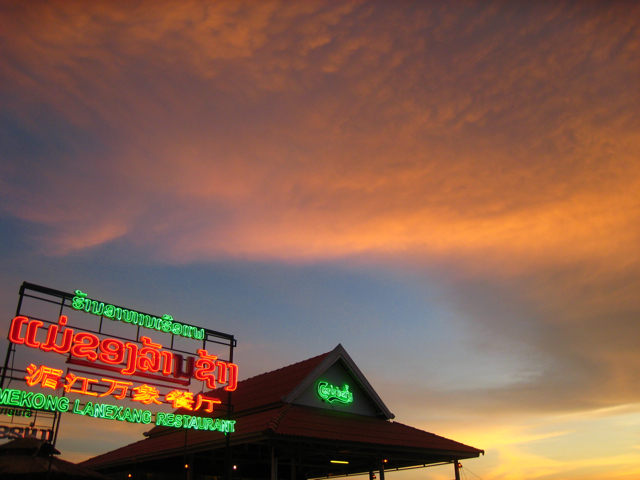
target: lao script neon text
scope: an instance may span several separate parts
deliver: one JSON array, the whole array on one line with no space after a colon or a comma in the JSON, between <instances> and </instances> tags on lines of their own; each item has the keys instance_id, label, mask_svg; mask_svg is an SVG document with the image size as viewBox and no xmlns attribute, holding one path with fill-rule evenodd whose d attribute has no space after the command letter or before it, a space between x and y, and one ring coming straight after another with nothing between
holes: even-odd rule
<instances>
[{"instance_id":1,"label":"lao script neon text","mask_svg":"<svg viewBox=\"0 0 640 480\"><path fill-rule=\"evenodd\" d=\"M21 316L14 318L11 324L8 338L13 343L48 352L66 354L93 362L99 362L110 365L125 365L119 372L123 375L133 376L139 373L158 372L165 376L179 376L178 370L181 370L182 357L162 349L162 345L154 342L147 336L140 337L142 347L132 342L125 342L112 338L99 339L95 334L84 332L75 333L73 329L66 327L67 317L61 316L57 324L50 324L46 331L46 337L42 341L37 339L39 330L44 326L44 322ZM194 378L206 382L207 388L214 389L225 384L224 390L233 391L237 388L238 368L236 364L219 360L204 349L198 349L199 359L195 361ZM59 343L58 336L62 336ZM176 365L180 361L180 368Z\"/></svg>"},{"instance_id":2,"label":"lao script neon text","mask_svg":"<svg viewBox=\"0 0 640 480\"><path fill-rule=\"evenodd\" d=\"M194 339L201 340L205 338L205 333L204 329L182 324L174 321L172 316L166 314L159 318L131 310L125 309L87 298L87 294L77 289L72 300L72 307L77 310L83 310L88 313L99 316L103 316L115 321L121 321L146 328Z\"/></svg>"}]
</instances>

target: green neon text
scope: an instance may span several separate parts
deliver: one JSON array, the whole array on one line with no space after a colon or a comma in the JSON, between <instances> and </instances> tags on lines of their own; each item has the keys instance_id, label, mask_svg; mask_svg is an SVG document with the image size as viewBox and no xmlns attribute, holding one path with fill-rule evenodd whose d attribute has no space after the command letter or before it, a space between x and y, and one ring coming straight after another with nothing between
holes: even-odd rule
<instances>
[{"instance_id":1,"label":"green neon text","mask_svg":"<svg viewBox=\"0 0 640 480\"><path fill-rule=\"evenodd\" d=\"M151 424L153 415L152 411L101 403L86 402L83 406L77 398L71 405L69 398L24 391L15 389L0 389L0 405L7 405L11 406L65 413L66 412L96 418L142 424ZM227 420L216 418L201 417L158 412L155 416L155 424L159 426L200 430L218 431L225 434L235 432L236 420Z\"/></svg>"},{"instance_id":2,"label":"green neon text","mask_svg":"<svg viewBox=\"0 0 640 480\"><path fill-rule=\"evenodd\" d=\"M150 424L152 417L152 411L138 409L113 405L88 402L82 407L79 400L75 400L71 413L97 418L135 423Z\"/></svg>"},{"instance_id":3,"label":"green neon text","mask_svg":"<svg viewBox=\"0 0 640 480\"><path fill-rule=\"evenodd\" d=\"M70 410L70 398L24 391L13 389L4 389L0 391L0 404L30 408L37 410L44 410L63 413L67 412L90 417L147 424L151 423L152 417L152 412L133 408L117 406L113 405L88 402L82 407L79 400L75 400Z\"/></svg>"},{"instance_id":4,"label":"green neon text","mask_svg":"<svg viewBox=\"0 0 640 480\"><path fill-rule=\"evenodd\" d=\"M219 431L225 433L234 433L236 420L225 420L217 418L199 417L194 416L165 413L160 412L156 414L156 425L179 428L202 430Z\"/></svg>"},{"instance_id":5,"label":"green neon text","mask_svg":"<svg viewBox=\"0 0 640 480\"><path fill-rule=\"evenodd\" d=\"M0 405L7 405L26 408L56 412L67 412L69 409L69 399L65 397L59 397L52 395L45 395L41 393L27 392L21 390L11 389L0 389Z\"/></svg>"},{"instance_id":6,"label":"green neon text","mask_svg":"<svg viewBox=\"0 0 640 480\"><path fill-rule=\"evenodd\" d=\"M328 382L322 381L318 383L317 391L320 397L324 400L330 403L337 402L343 404L349 404L353 402L353 393L349 391L349 386L345 384L342 389L333 385L330 385Z\"/></svg>"},{"instance_id":7,"label":"green neon text","mask_svg":"<svg viewBox=\"0 0 640 480\"><path fill-rule=\"evenodd\" d=\"M72 307L77 310L82 310L88 313L99 316L103 316L114 321L120 321L145 328L151 329L198 340L205 339L205 333L204 329L182 324L174 321L172 316L166 314L159 318L138 312L117 307L113 305L100 302L87 298L87 294L77 289L72 300Z\"/></svg>"}]
</instances>

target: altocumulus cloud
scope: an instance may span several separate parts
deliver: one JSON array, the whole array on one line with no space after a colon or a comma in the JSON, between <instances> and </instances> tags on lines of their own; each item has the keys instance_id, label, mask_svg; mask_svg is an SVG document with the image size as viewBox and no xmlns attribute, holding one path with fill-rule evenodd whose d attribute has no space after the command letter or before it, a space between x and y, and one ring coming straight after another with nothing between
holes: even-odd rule
<instances>
[{"instance_id":1,"label":"altocumulus cloud","mask_svg":"<svg viewBox=\"0 0 640 480\"><path fill-rule=\"evenodd\" d=\"M438 255L461 251L493 250L531 253L533 236L536 257L592 256L615 246L627 257L635 242L638 210L637 115L629 106L637 103L637 38L630 13L621 5L606 7L566 5L517 7L498 4L458 7L438 4L428 10L410 2L400 7L368 2L295 4L240 2L188 3L167 10L165 3L149 2L130 6L39 3L29 9L17 2L6 6L2 75L5 83L3 127L9 146L3 170L5 212L49 227L43 247L62 254L122 238L155 250L160 258L187 261L227 254L260 257L323 258L365 252L415 251Z\"/></svg>"}]
</instances>

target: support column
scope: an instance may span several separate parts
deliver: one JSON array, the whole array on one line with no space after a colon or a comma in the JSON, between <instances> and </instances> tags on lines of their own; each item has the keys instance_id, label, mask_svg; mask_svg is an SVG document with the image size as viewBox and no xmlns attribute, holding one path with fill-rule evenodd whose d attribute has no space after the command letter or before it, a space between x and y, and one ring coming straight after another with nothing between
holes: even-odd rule
<instances>
[{"instance_id":1,"label":"support column","mask_svg":"<svg viewBox=\"0 0 640 480\"><path fill-rule=\"evenodd\" d=\"M378 480L385 480L384 462L384 458L380 458L379 463L379 469L380 479Z\"/></svg>"},{"instance_id":2,"label":"support column","mask_svg":"<svg viewBox=\"0 0 640 480\"><path fill-rule=\"evenodd\" d=\"M189 467L187 470L187 480L193 480L194 460L194 456L195 455L191 454L188 457L188 463Z\"/></svg>"},{"instance_id":3,"label":"support column","mask_svg":"<svg viewBox=\"0 0 640 480\"><path fill-rule=\"evenodd\" d=\"M276 456L275 446L274 448L272 445L271 450L271 480L278 480L278 466L277 464L278 460Z\"/></svg>"},{"instance_id":4,"label":"support column","mask_svg":"<svg viewBox=\"0 0 640 480\"><path fill-rule=\"evenodd\" d=\"M189 480L189 468L191 468L191 465L189 464L189 460L187 456L188 432L188 429L185 429L184 433L185 433L184 443L183 458L183 475L180 477L186 479L184 480Z\"/></svg>"},{"instance_id":5,"label":"support column","mask_svg":"<svg viewBox=\"0 0 640 480\"><path fill-rule=\"evenodd\" d=\"M454 462L455 480L460 480L459 465L459 463L457 459Z\"/></svg>"}]
</instances>

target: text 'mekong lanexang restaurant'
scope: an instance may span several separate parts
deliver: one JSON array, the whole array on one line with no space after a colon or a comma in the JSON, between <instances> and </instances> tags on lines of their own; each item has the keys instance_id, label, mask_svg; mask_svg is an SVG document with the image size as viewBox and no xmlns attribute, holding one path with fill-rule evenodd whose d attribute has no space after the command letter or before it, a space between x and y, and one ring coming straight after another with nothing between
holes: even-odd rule
<instances>
[{"instance_id":1,"label":"text 'mekong lanexang restaurant'","mask_svg":"<svg viewBox=\"0 0 640 480\"><path fill-rule=\"evenodd\" d=\"M238 382L238 366L233 363L234 336L179 323L168 315L156 317L91 299L77 289L75 295L26 283L20 289L20 300L9 333L9 344L0 387L0 402L29 418L31 426L4 428L18 436L34 436L34 417L50 422L50 427L38 429L55 447L61 416L71 414L150 425L142 440L81 462L81 466L116 479L255 480L300 480L363 475L382 480L392 472L451 463L456 479L460 478L458 461L477 457L485 451L398 422L341 344L327 353ZM38 310L29 311L28 300L54 305L54 313L49 317ZM215 344L226 344L230 348L227 359L217 358L206 349ZM180 349L179 335L190 341L198 356ZM33 363L39 359L48 364L62 358L66 367L59 368ZM23 369L16 360L21 352L29 354ZM26 385L17 389L12 385L21 382ZM207 391L199 385L216 387ZM195 394L188 389L201 389Z\"/></svg>"}]
</instances>

